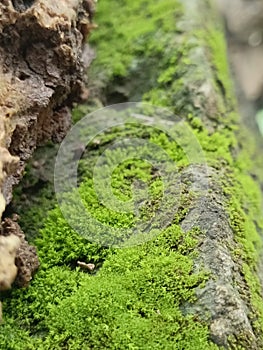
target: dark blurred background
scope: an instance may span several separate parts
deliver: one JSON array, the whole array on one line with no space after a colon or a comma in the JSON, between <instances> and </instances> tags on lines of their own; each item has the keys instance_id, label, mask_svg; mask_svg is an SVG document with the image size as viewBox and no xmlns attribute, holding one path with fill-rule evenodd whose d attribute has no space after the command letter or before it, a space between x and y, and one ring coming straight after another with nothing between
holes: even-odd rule
<instances>
[{"instance_id":1,"label":"dark blurred background","mask_svg":"<svg viewBox=\"0 0 263 350\"><path fill-rule=\"evenodd\" d=\"M216 0L224 20L228 45L229 60L233 76L235 80L241 115L246 123L251 126L256 125L263 136L263 0Z\"/></svg>"}]
</instances>

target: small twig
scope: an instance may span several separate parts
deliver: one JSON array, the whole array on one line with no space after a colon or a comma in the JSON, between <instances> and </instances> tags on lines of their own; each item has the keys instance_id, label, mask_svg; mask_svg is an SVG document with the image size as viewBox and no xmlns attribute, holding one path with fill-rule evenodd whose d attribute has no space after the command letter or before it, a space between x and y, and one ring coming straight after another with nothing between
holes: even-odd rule
<instances>
[{"instance_id":1,"label":"small twig","mask_svg":"<svg viewBox=\"0 0 263 350\"><path fill-rule=\"evenodd\" d=\"M93 271L95 268L95 264L91 263L87 263L79 261L77 261L78 266L79 266L84 269L86 269L90 271Z\"/></svg>"}]
</instances>

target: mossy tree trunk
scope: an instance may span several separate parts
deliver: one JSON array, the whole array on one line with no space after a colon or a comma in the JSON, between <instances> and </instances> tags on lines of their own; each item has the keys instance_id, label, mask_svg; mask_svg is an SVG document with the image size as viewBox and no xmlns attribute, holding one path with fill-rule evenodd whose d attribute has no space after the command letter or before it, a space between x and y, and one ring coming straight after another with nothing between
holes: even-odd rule
<instances>
[{"instance_id":1,"label":"mossy tree trunk","mask_svg":"<svg viewBox=\"0 0 263 350\"><path fill-rule=\"evenodd\" d=\"M189 173L194 173L199 180L199 192L209 183L209 194L192 200L187 212L179 221L184 232L188 232L193 226L197 226L203 234L199 238L198 257L195 261L196 266L202 266L211 273L205 287L196 289L197 300L195 304L186 308L190 313L207 314L211 337L218 345L259 349L262 345L262 287L260 279L261 230L262 226L261 203L261 181L260 170L262 166L259 151L262 144L259 134L255 134L255 127L247 131L246 122L240 120L227 60L226 46L222 21L215 7L208 1L186 1L182 4L169 1L162 5L157 3L140 7L138 1L131 9L118 10L118 4L112 8L114 12L124 18L116 16L109 24L105 17L108 7L102 4L98 16L103 28L95 34L94 40L98 47L98 58L92 69L95 75L102 68L101 76L105 78L97 89L106 103L143 100L161 106L172 107L172 111L188 122L205 152L209 170L199 165L194 165L181 171L186 180L191 182ZM159 23L160 27L155 29L154 33L145 25L147 14L152 18L152 23ZM117 52L109 54L104 45L106 35L108 48L117 48ZM155 18L157 9L166 13L162 20ZM135 23L136 16L140 18L135 30ZM121 48L122 40L126 43L125 50ZM126 15L130 20L127 25L124 19ZM137 40L138 31L143 39ZM167 10L174 5L174 12Z\"/></svg>"},{"instance_id":2,"label":"mossy tree trunk","mask_svg":"<svg viewBox=\"0 0 263 350\"><path fill-rule=\"evenodd\" d=\"M141 245L123 249L105 248L89 239L92 227L79 212L74 196L70 196L72 215L78 216L78 225L84 237L70 228L58 207L54 208L46 220L41 204L46 203L46 193L41 192L39 208L30 207L26 213L22 210L25 230L30 230L30 215L34 214L43 224L41 234L36 240L42 267L27 291L14 290L6 299L6 324L0 339L5 347L13 327L17 330L19 321L26 319L18 335L29 348L58 349L62 347L75 349L90 348L128 349L215 349L220 348L245 349L263 349L263 306L260 268L262 244L261 186L258 136L244 128L239 118L235 94L228 67L223 27L217 11L210 1L202 0L180 2L175 0L145 1L128 0L123 3L106 1L99 4L96 22L100 25L90 40L97 50L97 57L90 70L90 101L88 105L78 107L75 112L75 122L84 114L104 105L118 102L141 101L168 108L182 119L199 143L206 159L206 163L187 162L178 145L166 135L161 135L140 125L134 128L109 130L90 143L80 162L81 183L79 190L86 208L99 220L113 227L131 227L134 218L116 213L100 204L93 186L93 172L97 159L106 149L111 160L121 155L108 144L131 135L154 142L165 150L178 165L178 174L174 177L180 176L183 191L181 202L174 218L169 226L159 231L155 238ZM139 159L118 166L112 184L116 195L125 200L129 200L131 183L139 174L153 191L153 202L144 203L146 213L151 212L151 204L159 200L159 176ZM95 275L86 274L77 267L77 261L92 262L98 268Z\"/></svg>"}]
</instances>

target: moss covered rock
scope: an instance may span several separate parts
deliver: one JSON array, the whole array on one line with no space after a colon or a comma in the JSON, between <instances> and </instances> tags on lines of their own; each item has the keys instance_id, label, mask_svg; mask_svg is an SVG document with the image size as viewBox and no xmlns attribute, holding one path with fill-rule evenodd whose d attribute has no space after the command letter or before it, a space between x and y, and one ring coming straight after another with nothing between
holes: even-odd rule
<instances>
[{"instance_id":1,"label":"moss covered rock","mask_svg":"<svg viewBox=\"0 0 263 350\"><path fill-rule=\"evenodd\" d=\"M79 107L75 112L75 122L83 115L104 104L141 100L151 104L170 108L171 113L180 117L200 145L206 161L202 164L189 161L186 154L187 141L182 145L162 131L138 123L112 128L97 136L86 149L79 164L80 179L78 192L86 209L100 222L113 228L132 228L136 221L136 214L115 211L101 203L94 188L94 167L105 152L112 163L122 155L110 145L116 141L134 137L151 142L167 152L178 168L173 181L180 177L180 202L170 224L163 228L156 227L153 237L142 244L119 249L111 244L108 248L89 238L103 233L92 231L92 226L78 210L75 192L66 194L73 217L78 217L79 232L74 231L63 216L60 208L49 204L47 198L52 198L47 182L34 203L24 210L18 197L14 205L19 208L25 230L30 230L30 217L34 215L34 241L38 248L41 267L28 289L15 289L5 295L4 309L5 323L0 330L0 346L5 349L214 349L222 348L243 349L262 349L263 308L258 266L260 262L261 242L260 234L262 230L260 180L252 176L254 165L251 156L254 152L253 138L239 124L234 94L228 71L223 31L215 10L209 2L204 0L180 2L174 0L140 1L99 2L96 21L100 26L91 38L91 43L96 47L97 57L91 69L91 97L89 105ZM113 194L124 203L132 199L132 185L137 178L147 184L149 191L148 201L142 203L140 214L146 220L152 218L163 196L163 182L156 169L142 159L133 158L120 163L112 173L111 184ZM83 270L78 262L91 263L96 266L94 271ZM46 208L51 209L45 219ZM245 132L246 145L242 140Z\"/></svg>"}]
</instances>

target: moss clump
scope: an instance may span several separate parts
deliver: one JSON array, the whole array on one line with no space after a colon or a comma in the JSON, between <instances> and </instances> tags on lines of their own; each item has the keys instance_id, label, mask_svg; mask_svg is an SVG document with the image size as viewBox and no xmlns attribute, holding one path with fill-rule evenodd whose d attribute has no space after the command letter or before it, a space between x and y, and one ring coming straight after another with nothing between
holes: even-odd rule
<instances>
[{"instance_id":1,"label":"moss clump","mask_svg":"<svg viewBox=\"0 0 263 350\"><path fill-rule=\"evenodd\" d=\"M60 349L64 346L74 349L90 348L127 349L173 349L176 343L180 349L216 349L217 347L208 341L208 328L197 318L183 315L180 306L195 300L194 288L203 286L208 275L204 272L194 273L193 259L196 255L195 247L198 241L199 231L194 230L185 235L175 223L160 234L156 239L141 246L119 250L107 249L107 255L101 251L96 251L92 244L81 242L81 238L67 229L67 225L61 223L62 218L58 214L58 210L53 210L38 242L42 267L27 290L13 290L5 301L6 324L1 327L1 347L12 343L11 349ZM84 259L106 256L106 261L97 275L90 276L71 265L73 270L68 267L70 258L78 258L85 253ZM13 331L21 327L18 333ZM70 254L63 256L63 252ZM14 340L7 343L10 338Z\"/></svg>"},{"instance_id":2,"label":"moss clump","mask_svg":"<svg viewBox=\"0 0 263 350\"><path fill-rule=\"evenodd\" d=\"M168 229L157 232L155 239L136 247L123 249L105 248L86 240L70 228L57 207L49 213L40 237L35 240L39 251L41 268L27 290L13 290L5 297L4 312L7 316L6 323L1 330L3 347L7 342L6 337L14 336L10 329L10 322L16 327L21 326L23 330L22 336L23 344L17 342L19 349L59 349L65 346L74 349L91 348L130 349L173 349L175 345L183 349L214 349L218 347L210 342L207 325L199 318L189 315L184 315L181 307L186 303L192 303L195 299L194 288L203 286L209 275L204 271L194 272L194 260L200 232L196 229L184 234L178 225L186 213L191 201L191 194L185 191L180 208ZM128 227L133 224L133 216L116 213L99 203L92 184L92 169L100 152L96 151L92 144L81 162L83 170L79 191L85 204L97 219L114 227ZM130 190L134 179L138 178L148 183L152 201L158 204L162 191L162 184L150 165L138 159L121 163L115 170L112 177L112 186L117 197L124 201L132 196ZM132 133L142 134L170 151L172 157L185 163L184 154L175 141L148 128L140 131L137 126ZM78 260L95 263L98 268L103 265L95 275L84 273L77 265ZM107 143L119 133L124 137L124 130L116 128L112 134L107 135ZM120 154L114 150L109 155L109 159L119 158ZM80 215L79 225L89 230L88 222L83 222ZM152 204L145 203L145 207L152 210ZM69 193L70 198L74 201L74 194ZM126 131L130 136L132 131L128 128Z\"/></svg>"},{"instance_id":3,"label":"moss clump","mask_svg":"<svg viewBox=\"0 0 263 350\"><path fill-rule=\"evenodd\" d=\"M208 327L202 320L190 315L184 315L181 309L184 304L195 302L194 288L203 286L208 276L206 271L194 272L194 260L200 232L196 229L184 234L178 225L186 213L191 202L191 195L185 186L180 207L172 222L166 230L156 230L153 240L136 247L123 249L105 248L79 235L67 223L58 207L50 211L39 236L35 241L39 251L41 268L27 290L13 290L5 296L4 312L7 316L5 325L1 328L3 346L7 345L7 337L14 337L9 324L16 328L21 325L23 344L15 338L14 348L27 349L59 349L65 346L73 349L92 348L125 349L129 348L138 349L173 349L175 345L183 349L214 349L218 347L209 341ZM134 215L116 212L103 206L98 200L93 184L93 169L98 157L111 142L133 135L150 140L167 151L170 157L182 167L188 163L186 157L180 146L166 135L150 127L128 124L126 128L115 128L91 143L80 163L82 181L79 188L79 192L86 207L97 220L115 228L121 227L129 229L134 223ZM131 199L131 185L136 178L147 183L149 190L149 201L144 203L141 214L144 218L153 215L163 195L163 184L155 169L147 162L136 158L120 163L111 176L111 184L115 196L124 202ZM71 214L78 218L79 227L88 235L102 235L101 231L92 232L92 227L76 210L75 193L68 193L71 204ZM94 263L100 270L94 275L85 274L77 265L77 260ZM109 162L125 158L125 147L122 155L119 149L107 150ZM98 149L96 145L97 141L102 147Z\"/></svg>"},{"instance_id":4,"label":"moss clump","mask_svg":"<svg viewBox=\"0 0 263 350\"><path fill-rule=\"evenodd\" d=\"M26 294L31 296L30 301L30 307L34 309L41 303L38 315L41 323L31 325L31 331L35 332L41 326L38 337L45 335L44 339L32 338L39 349L60 349L65 343L73 349L92 348L125 349L129 348L140 349L173 349L176 343L181 349L191 349L203 347L205 349L216 349L217 347L208 341L207 328L202 322L190 316L184 316L180 310L180 305L186 301L195 301L193 287L204 284L205 278L205 273L194 274L192 256L196 242L193 232L186 238L187 245L180 244L181 248L172 250L170 245L173 240L174 248L179 242L185 240L184 234L176 226L172 226L154 242L148 243L140 247L126 249L116 252L111 252L101 270L96 276L89 276L78 271L70 274L60 268L52 268L46 277L39 275L30 287ZM26 317L28 312L23 306L23 297L20 296L21 317ZM37 290L41 287L41 276L43 284L48 277L49 283L47 290L41 289L38 295ZM33 315L29 313L28 319L32 322ZM76 289L76 278L80 284ZM24 325L27 329L30 325Z\"/></svg>"},{"instance_id":5,"label":"moss clump","mask_svg":"<svg viewBox=\"0 0 263 350\"><path fill-rule=\"evenodd\" d=\"M136 69L137 60L144 59L148 51L152 51L159 52L159 57L163 57L163 44L161 40L158 44L157 39L161 39L164 33L167 41L167 36L171 37L172 32L176 32L176 20L182 12L182 7L179 2L172 0L168 0L152 2L144 1L136 1L124 0L126 1L112 3L108 2L103 2L98 5L96 20L99 25L99 30L94 31L90 39L90 43L96 45L97 53L97 58L94 64L93 69L99 73L103 72L106 76L107 80L111 80L112 78L117 76L126 78L130 69Z\"/></svg>"},{"instance_id":6,"label":"moss clump","mask_svg":"<svg viewBox=\"0 0 263 350\"><path fill-rule=\"evenodd\" d=\"M251 161L253 154L253 148L247 147L242 150L235 162L232 170L228 172L229 177L222 180L222 184L224 188L225 193L228 198L228 205L227 210L229 213L231 226L235 235L235 240L239 245L232 251L235 263L242 263L242 272L245 284L248 288L243 292L247 302L250 306L250 311L249 315L254 331L258 338L260 349L263 345L262 335L263 329L263 321L262 290L261 283L259 276L260 263L262 248L262 231L263 227L262 210L262 203L260 185L252 179L250 172L253 172L253 166ZM253 142L250 135L246 135L246 141L250 141L251 146Z\"/></svg>"},{"instance_id":7,"label":"moss clump","mask_svg":"<svg viewBox=\"0 0 263 350\"><path fill-rule=\"evenodd\" d=\"M185 194L182 205L172 223L166 230L160 231L155 239L136 247L123 249L104 248L86 240L69 227L58 208L53 209L49 214L39 238L35 241L38 247L41 264L41 269L27 290L12 290L5 302L6 323L1 329L3 337L2 344L6 345L6 337L14 335L9 329L10 322L16 321L14 327L22 326L23 330L22 338L24 343L18 343L20 348L59 349L65 346L74 349L90 348L99 349L103 348L114 349L173 349L175 345L183 349L214 349L218 347L209 341L208 328L198 317L184 315L181 308L184 303L192 303L195 299L194 287L203 287L208 275L205 271L195 272L193 259L196 255L196 247L200 233L197 229L186 234L182 232L178 224L185 214L190 203L190 193ZM160 180L154 176L151 166L139 159L132 162L123 162L116 170L112 177L112 184L116 196L123 200L130 198L130 185L136 177L148 182L153 201L158 201L162 192ZM113 227L128 227L133 224L133 217L121 215L103 207L98 200L92 184L92 171L98 152L86 150L88 156L81 159L86 171L82 175L83 181L80 186L79 191L85 204L101 222L105 221ZM183 154L172 140L148 130L146 134L158 144L173 151L174 158L183 159ZM98 273L92 277L77 267L77 260L94 262L97 267L104 263ZM121 155L113 150L109 155L111 160ZM88 231L88 222L79 222ZM141 133L137 127L133 132ZM115 129L112 138L119 131ZM73 201L75 195L69 194Z\"/></svg>"}]
</instances>

